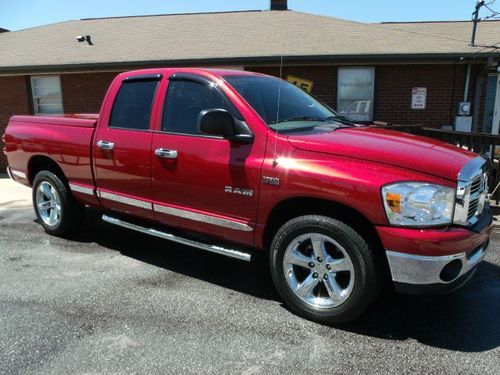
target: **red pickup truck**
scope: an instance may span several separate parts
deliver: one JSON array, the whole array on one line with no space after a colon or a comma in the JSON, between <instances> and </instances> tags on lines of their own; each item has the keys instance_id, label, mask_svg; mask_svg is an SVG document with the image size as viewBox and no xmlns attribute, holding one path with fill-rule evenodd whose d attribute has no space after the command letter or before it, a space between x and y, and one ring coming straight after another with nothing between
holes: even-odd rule
<instances>
[{"instance_id":1,"label":"red pickup truck","mask_svg":"<svg viewBox=\"0 0 500 375\"><path fill-rule=\"evenodd\" d=\"M99 114L81 114L57 116L12 116L4 136L9 175L16 181L33 188L34 207L40 223L49 234L64 236L78 229L86 205L103 209L102 219L109 223L220 254L248 261L255 251L268 251L272 277L278 292L289 307L304 317L321 322L344 322L354 319L375 299L385 278L391 278L398 291L409 293L429 293L450 291L464 284L473 274L487 249L492 219L487 200L488 163L482 157L445 143L375 127L354 124L293 85L276 78L249 72L223 70L167 68L136 71L119 74L110 86Z\"/></svg>"}]
</instances>

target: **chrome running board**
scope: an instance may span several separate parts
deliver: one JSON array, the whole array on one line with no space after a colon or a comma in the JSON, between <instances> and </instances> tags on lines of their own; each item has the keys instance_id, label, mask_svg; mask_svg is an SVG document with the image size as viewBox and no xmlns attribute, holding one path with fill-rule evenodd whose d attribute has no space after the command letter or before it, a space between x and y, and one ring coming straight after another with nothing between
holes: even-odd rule
<instances>
[{"instance_id":1,"label":"chrome running board","mask_svg":"<svg viewBox=\"0 0 500 375\"><path fill-rule=\"evenodd\" d=\"M157 237L200 249L234 258L246 261L251 261L251 254L233 249L229 249L214 245L210 245L174 235L173 234L161 231L151 228L147 228L105 215L103 215L102 220L108 223Z\"/></svg>"}]
</instances>

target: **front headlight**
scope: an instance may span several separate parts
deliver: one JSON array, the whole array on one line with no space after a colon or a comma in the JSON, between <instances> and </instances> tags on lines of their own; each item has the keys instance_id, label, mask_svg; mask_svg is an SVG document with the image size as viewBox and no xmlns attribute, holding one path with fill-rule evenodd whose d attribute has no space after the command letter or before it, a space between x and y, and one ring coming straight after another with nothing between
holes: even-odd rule
<instances>
[{"instance_id":1,"label":"front headlight","mask_svg":"<svg viewBox=\"0 0 500 375\"><path fill-rule=\"evenodd\" d=\"M382 189L382 196L386 212L390 223L394 225L407 226L434 226L451 224L453 220L453 210L455 202L455 189L435 184L415 182L402 182L384 186Z\"/></svg>"}]
</instances>

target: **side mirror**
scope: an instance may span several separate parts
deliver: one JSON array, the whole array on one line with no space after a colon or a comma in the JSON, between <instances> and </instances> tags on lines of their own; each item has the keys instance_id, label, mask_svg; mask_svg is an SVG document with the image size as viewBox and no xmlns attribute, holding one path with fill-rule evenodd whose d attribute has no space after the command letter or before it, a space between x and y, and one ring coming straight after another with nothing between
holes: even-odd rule
<instances>
[{"instance_id":1,"label":"side mirror","mask_svg":"<svg viewBox=\"0 0 500 375\"><path fill-rule=\"evenodd\" d=\"M198 124L200 131L207 134L212 135L221 136L229 138L235 136L236 132L235 120L231 114L227 111L223 109L209 109L201 112L199 117Z\"/></svg>"}]
</instances>

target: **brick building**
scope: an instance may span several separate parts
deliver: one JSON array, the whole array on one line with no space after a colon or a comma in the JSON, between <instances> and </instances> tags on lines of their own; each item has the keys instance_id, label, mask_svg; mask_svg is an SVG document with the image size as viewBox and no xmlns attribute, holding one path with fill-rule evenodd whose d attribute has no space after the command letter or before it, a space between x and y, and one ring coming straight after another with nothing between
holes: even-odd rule
<instances>
[{"instance_id":1,"label":"brick building","mask_svg":"<svg viewBox=\"0 0 500 375\"><path fill-rule=\"evenodd\" d=\"M271 10L235 12L107 18L71 21L0 34L0 135L4 130L9 117L14 114L34 114L84 112L97 112L109 83L119 72L137 68L167 66L222 66L256 71L279 76L281 59L283 78L298 83L338 111L358 121L379 121L403 124L454 126L460 102L466 101L472 104L471 116L459 116L474 129L497 134L500 120L500 90L499 69L500 21L481 22L478 27L477 48L469 45L472 24L468 22L431 22L366 24L287 10L286 0L271 0ZM0 153L0 168L4 169L6 162L4 156Z\"/></svg>"}]
</instances>

